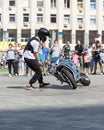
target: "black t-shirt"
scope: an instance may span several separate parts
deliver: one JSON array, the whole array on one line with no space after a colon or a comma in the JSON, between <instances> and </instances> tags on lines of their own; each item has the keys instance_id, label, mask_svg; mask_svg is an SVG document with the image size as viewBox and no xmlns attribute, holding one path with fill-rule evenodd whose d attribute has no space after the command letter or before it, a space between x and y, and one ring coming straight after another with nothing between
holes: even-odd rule
<instances>
[{"instance_id":1,"label":"black t-shirt","mask_svg":"<svg viewBox=\"0 0 104 130\"><path fill-rule=\"evenodd\" d=\"M63 50L64 50L64 54L69 54L70 50L70 46L68 45L69 46L64 45Z\"/></svg>"},{"instance_id":2,"label":"black t-shirt","mask_svg":"<svg viewBox=\"0 0 104 130\"><path fill-rule=\"evenodd\" d=\"M83 46L81 45L77 45L76 44L75 49L77 52L78 56L82 56Z\"/></svg>"},{"instance_id":3,"label":"black t-shirt","mask_svg":"<svg viewBox=\"0 0 104 130\"><path fill-rule=\"evenodd\" d=\"M100 59L100 57L101 47L97 47L96 45L96 50L97 51L93 52L93 58L96 59Z\"/></svg>"}]
</instances>

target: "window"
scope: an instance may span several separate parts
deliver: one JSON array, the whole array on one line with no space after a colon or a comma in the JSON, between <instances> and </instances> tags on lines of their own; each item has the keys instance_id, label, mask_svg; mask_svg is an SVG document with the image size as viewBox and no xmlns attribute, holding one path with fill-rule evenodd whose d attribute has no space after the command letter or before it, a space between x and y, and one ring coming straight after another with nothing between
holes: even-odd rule
<instances>
[{"instance_id":1,"label":"window","mask_svg":"<svg viewBox=\"0 0 104 130\"><path fill-rule=\"evenodd\" d=\"M15 6L15 0L9 0L9 6Z\"/></svg>"},{"instance_id":2,"label":"window","mask_svg":"<svg viewBox=\"0 0 104 130\"><path fill-rule=\"evenodd\" d=\"M27 42L31 36L30 37L30 33L27 29L27 31L23 32L25 31L22 32L21 37L21 42Z\"/></svg>"},{"instance_id":3,"label":"window","mask_svg":"<svg viewBox=\"0 0 104 130\"><path fill-rule=\"evenodd\" d=\"M96 0L90 0L90 7L91 9L95 9L96 7Z\"/></svg>"},{"instance_id":4,"label":"window","mask_svg":"<svg viewBox=\"0 0 104 130\"><path fill-rule=\"evenodd\" d=\"M103 25L104 23L104 15L103 17Z\"/></svg>"},{"instance_id":5,"label":"window","mask_svg":"<svg viewBox=\"0 0 104 130\"><path fill-rule=\"evenodd\" d=\"M43 7L43 0L38 0L37 3L37 7Z\"/></svg>"},{"instance_id":6,"label":"window","mask_svg":"<svg viewBox=\"0 0 104 130\"><path fill-rule=\"evenodd\" d=\"M83 8L83 0L77 0L77 7L78 9Z\"/></svg>"},{"instance_id":7,"label":"window","mask_svg":"<svg viewBox=\"0 0 104 130\"><path fill-rule=\"evenodd\" d=\"M15 22L15 14L9 14L9 22Z\"/></svg>"},{"instance_id":8,"label":"window","mask_svg":"<svg viewBox=\"0 0 104 130\"><path fill-rule=\"evenodd\" d=\"M64 0L64 8L70 8L70 0Z\"/></svg>"},{"instance_id":9,"label":"window","mask_svg":"<svg viewBox=\"0 0 104 130\"><path fill-rule=\"evenodd\" d=\"M1 21L1 13L0 15L0 23Z\"/></svg>"},{"instance_id":10,"label":"window","mask_svg":"<svg viewBox=\"0 0 104 130\"><path fill-rule=\"evenodd\" d=\"M64 24L69 24L70 22L70 15L64 15Z\"/></svg>"},{"instance_id":11,"label":"window","mask_svg":"<svg viewBox=\"0 0 104 130\"><path fill-rule=\"evenodd\" d=\"M51 0L51 8L55 8L56 6L56 0Z\"/></svg>"},{"instance_id":12,"label":"window","mask_svg":"<svg viewBox=\"0 0 104 130\"><path fill-rule=\"evenodd\" d=\"M80 24L84 23L83 22L83 18L82 17L78 17L77 19L77 23Z\"/></svg>"},{"instance_id":13,"label":"window","mask_svg":"<svg viewBox=\"0 0 104 130\"><path fill-rule=\"evenodd\" d=\"M2 7L2 1L0 0L0 7Z\"/></svg>"},{"instance_id":14,"label":"window","mask_svg":"<svg viewBox=\"0 0 104 130\"><path fill-rule=\"evenodd\" d=\"M37 23L42 23L43 21L43 14L37 14Z\"/></svg>"},{"instance_id":15,"label":"window","mask_svg":"<svg viewBox=\"0 0 104 130\"><path fill-rule=\"evenodd\" d=\"M8 41L11 41L12 42L16 40L16 33L14 32L10 32L9 30L8 37Z\"/></svg>"},{"instance_id":16,"label":"window","mask_svg":"<svg viewBox=\"0 0 104 130\"><path fill-rule=\"evenodd\" d=\"M23 14L23 22L29 22L29 14Z\"/></svg>"},{"instance_id":17,"label":"window","mask_svg":"<svg viewBox=\"0 0 104 130\"><path fill-rule=\"evenodd\" d=\"M96 16L91 16L90 19L90 24L96 24Z\"/></svg>"},{"instance_id":18,"label":"window","mask_svg":"<svg viewBox=\"0 0 104 130\"><path fill-rule=\"evenodd\" d=\"M56 14L51 14L51 18L50 19L51 23L56 23Z\"/></svg>"},{"instance_id":19,"label":"window","mask_svg":"<svg viewBox=\"0 0 104 130\"><path fill-rule=\"evenodd\" d=\"M104 0L103 2L103 11L104 9Z\"/></svg>"}]
</instances>

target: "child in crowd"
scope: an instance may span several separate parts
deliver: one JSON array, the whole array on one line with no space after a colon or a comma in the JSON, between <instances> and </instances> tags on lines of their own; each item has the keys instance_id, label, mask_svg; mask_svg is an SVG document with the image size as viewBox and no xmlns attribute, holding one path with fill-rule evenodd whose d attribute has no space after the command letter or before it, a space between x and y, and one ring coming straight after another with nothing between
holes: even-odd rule
<instances>
[{"instance_id":1,"label":"child in crowd","mask_svg":"<svg viewBox=\"0 0 104 130\"><path fill-rule=\"evenodd\" d=\"M24 63L25 65L23 53L24 51L25 45L22 45L20 50L19 51L19 75L24 75Z\"/></svg>"},{"instance_id":2,"label":"child in crowd","mask_svg":"<svg viewBox=\"0 0 104 130\"><path fill-rule=\"evenodd\" d=\"M1 57L0 66L1 68L5 68L6 62L6 55L4 54L3 53Z\"/></svg>"},{"instance_id":3,"label":"child in crowd","mask_svg":"<svg viewBox=\"0 0 104 130\"><path fill-rule=\"evenodd\" d=\"M89 70L91 57L87 49L85 49L83 53L83 68L85 73L88 74L89 74Z\"/></svg>"},{"instance_id":4,"label":"child in crowd","mask_svg":"<svg viewBox=\"0 0 104 130\"><path fill-rule=\"evenodd\" d=\"M78 58L77 51L74 51L72 55L72 60L78 67L79 62Z\"/></svg>"},{"instance_id":5,"label":"child in crowd","mask_svg":"<svg viewBox=\"0 0 104 130\"><path fill-rule=\"evenodd\" d=\"M42 71L43 74L44 71L44 66L43 68L44 61L44 57L42 48L42 44L41 46L40 44L38 52L38 56L40 61L39 60L40 67Z\"/></svg>"}]
</instances>

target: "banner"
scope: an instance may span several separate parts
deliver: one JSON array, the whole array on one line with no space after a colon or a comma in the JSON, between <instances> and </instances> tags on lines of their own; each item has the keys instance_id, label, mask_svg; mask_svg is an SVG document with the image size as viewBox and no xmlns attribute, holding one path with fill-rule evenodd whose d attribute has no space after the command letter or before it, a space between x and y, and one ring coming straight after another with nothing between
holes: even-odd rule
<instances>
[{"instance_id":1,"label":"banner","mask_svg":"<svg viewBox=\"0 0 104 130\"><path fill-rule=\"evenodd\" d=\"M9 42L0 42L0 51L5 51L9 48L8 47Z\"/></svg>"},{"instance_id":2,"label":"banner","mask_svg":"<svg viewBox=\"0 0 104 130\"><path fill-rule=\"evenodd\" d=\"M0 42L0 51L6 51L8 49L8 45L11 43L14 47L14 42ZM22 42L18 44L21 44L21 46L24 45L26 45L26 42Z\"/></svg>"}]
</instances>

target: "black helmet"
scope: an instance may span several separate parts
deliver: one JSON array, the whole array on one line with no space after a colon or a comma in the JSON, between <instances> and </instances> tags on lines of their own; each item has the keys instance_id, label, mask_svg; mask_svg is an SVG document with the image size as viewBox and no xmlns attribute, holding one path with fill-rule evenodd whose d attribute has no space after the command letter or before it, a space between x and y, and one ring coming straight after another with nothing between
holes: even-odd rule
<instances>
[{"instance_id":1,"label":"black helmet","mask_svg":"<svg viewBox=\"0 0 104 130\"><path fill-rule=\"evenodd\" d=\"M50 35L49 31L45 28L40 28L38 32L38 37L39 35L40 40L42 40L42 42L46 41L46 36L50 37Z\"/></svg>"}]
</instances>

